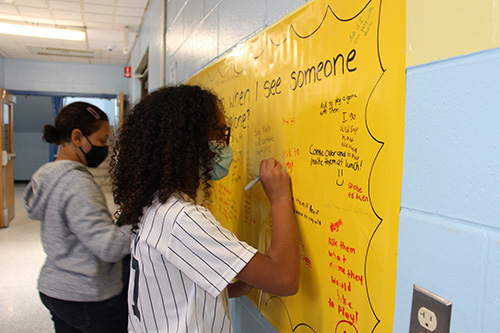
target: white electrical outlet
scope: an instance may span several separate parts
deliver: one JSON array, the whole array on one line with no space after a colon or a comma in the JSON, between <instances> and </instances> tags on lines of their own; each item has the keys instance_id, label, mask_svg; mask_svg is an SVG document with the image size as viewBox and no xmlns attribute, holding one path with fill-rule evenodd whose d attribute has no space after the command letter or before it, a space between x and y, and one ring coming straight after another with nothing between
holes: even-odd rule
<instances>
[{"instance_id":1,"label":"white electrical outlet","mask_svg":"<svg viewBox=\"0 0 500 333\"><path fill-rule=\"evenodd\" d=\"M409 333L449 333L451 316L451 302L421 287L414 285L410 325Z\"/></svg>"},{"instance_id":2,"label":"white electrical outlet","mask_svg":"<svg viewBox=\"0 0 500 333\"><path fill-rule=\"evenodd\" d=\"M435 313L430 310L424 307L421 307L418 311L418 320L421 326L430 331L430 332L434 332L437 327L437 319Z\"/></svg>"}]
</instances>

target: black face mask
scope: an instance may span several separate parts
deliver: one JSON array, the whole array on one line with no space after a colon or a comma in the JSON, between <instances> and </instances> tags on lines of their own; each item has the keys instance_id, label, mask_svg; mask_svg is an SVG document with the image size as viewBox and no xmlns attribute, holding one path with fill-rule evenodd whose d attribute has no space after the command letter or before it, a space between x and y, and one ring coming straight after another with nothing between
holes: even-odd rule
<instances>
[{"instance_id":1,"label":"black face mask","mask_svg":"<svg viewBox=\"0 0 500 333\"><path fill-rule=\"evenodd\" d=\"M88 153L86 153L79 147L83 154L84 154L87 164L87 166L91 168L95 168L99 166L106 158L108 154L108 146L96 146L91 143L88 139L89 138L85 137L91 146L91 148Z\"/></svg>"}]
</instances>

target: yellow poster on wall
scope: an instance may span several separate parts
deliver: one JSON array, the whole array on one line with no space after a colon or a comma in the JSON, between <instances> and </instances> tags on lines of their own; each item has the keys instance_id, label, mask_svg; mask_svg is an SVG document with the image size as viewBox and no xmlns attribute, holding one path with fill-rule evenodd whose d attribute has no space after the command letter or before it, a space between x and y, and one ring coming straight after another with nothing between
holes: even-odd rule
<instances>
[{"instance_id":1,"label":"yellow poster on wall","mask_svg":"<svg viewBox=\"0 0 500 333\"><path fill-rule=\"evenodd\" d=\"M245 192L244 186L258 174L260 160L274 156L291 174L295 214L300 232L301 278L299 293L290 297L278 297L255 290L249 296L265 317L281 332L392 332L395 292L398 225L402 171L405 86L405 1L383 0L317 0L309 2L277 23L236 47L221 59L196 75L188 82L209 88L221 98L231 131L231 141L234 157L229 176L215 184L210 208L216 217L239 237L265 253L269 245L272 225L269 204L260 184Z\"/></svg>"}]
</instances>

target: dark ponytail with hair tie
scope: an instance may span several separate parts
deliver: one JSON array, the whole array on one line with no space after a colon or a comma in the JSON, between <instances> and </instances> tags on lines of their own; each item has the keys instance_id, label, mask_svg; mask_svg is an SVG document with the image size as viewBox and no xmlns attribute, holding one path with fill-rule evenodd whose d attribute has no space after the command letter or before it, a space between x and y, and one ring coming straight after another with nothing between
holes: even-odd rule
<instances>
[{"instance_id":1,"label":"dark ponytail with hair tie","mask_svg":"<svg viewBox=\"0 0 500 333\"><path fill-rule=\"evenodd\" d=\"M48 143L58 145L60 144L60 139L56 129L53 125L47 124L46 124L43 129L43 140Z\"/></svg>"},{"instance_id":2,"label":"dark ponytail with hair tie","mask_svg":"<svg viewBox=\"0 0 500 333\"><path fill-rule=\"evenodd\" d=\"M98 130L102 124L103 121L108 121L107 115L99 108L91 104L83 102L74 102L62 108L59 112L55 120L55 125L47 124L44 126L43 133L43 139L45 142L58 145L70 141L71 135L74 129L80 129L83 135L87 136Z\"/></svg>"}]
</instances>

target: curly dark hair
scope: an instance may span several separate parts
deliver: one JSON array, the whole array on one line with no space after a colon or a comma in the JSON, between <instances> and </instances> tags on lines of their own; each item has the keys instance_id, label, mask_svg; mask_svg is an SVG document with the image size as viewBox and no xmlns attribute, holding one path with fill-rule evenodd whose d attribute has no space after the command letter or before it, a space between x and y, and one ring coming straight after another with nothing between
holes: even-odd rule
<instances>
[{"instance_id":1,"label":"curly dark hair","mask_svg":"<svg viewBox=\"0 0 500 333\"><path fill-rule=\"evenodd\" d=\"M216 95L197 86L181 85L161 88L149 94L133 108L124 121L114 146L110 167L113 189L114 201L119 207L115 215L121 224L129 224L133 226L133 231L137 230L144 208L150 206L156 197L164 204L173 193L183 193L195 200L199 186L208 194L210 186L211 161L217 153L210 149L209 140L221 138L215 137L223 116L221 103Z\"/></svg>"}]
</instances>

